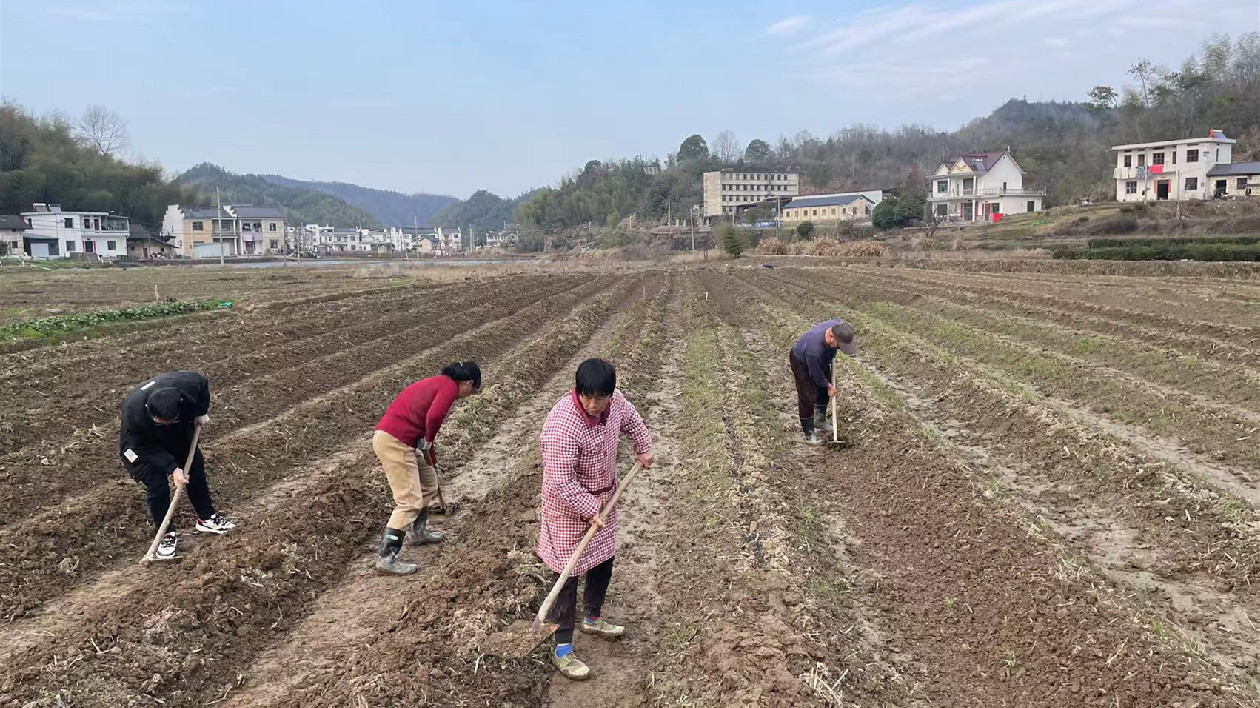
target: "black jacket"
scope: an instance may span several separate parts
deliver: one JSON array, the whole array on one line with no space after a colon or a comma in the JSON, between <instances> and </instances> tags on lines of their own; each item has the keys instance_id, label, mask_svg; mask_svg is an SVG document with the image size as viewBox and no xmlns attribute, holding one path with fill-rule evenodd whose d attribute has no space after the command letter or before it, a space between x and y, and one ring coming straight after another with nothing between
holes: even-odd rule
<instances>
[{"instance_id":1,"label":"black jacket","mask_svg":"<svg viewBox=\"0 0 1260 708\"><path fill-rule=\"evenodd\" d=\"M119 455L130 465L147 464L168 474L185 463L193 434L196 417L208 414L210 406L209 384L207 378L195 371L178 371L160 374L133 389L124 400L121 411L121 426L119 442ZM168 425L155 424L146 407L147 400L151 392L171 386L182 393L178 423Z\"/></svg>"}]
</instances>

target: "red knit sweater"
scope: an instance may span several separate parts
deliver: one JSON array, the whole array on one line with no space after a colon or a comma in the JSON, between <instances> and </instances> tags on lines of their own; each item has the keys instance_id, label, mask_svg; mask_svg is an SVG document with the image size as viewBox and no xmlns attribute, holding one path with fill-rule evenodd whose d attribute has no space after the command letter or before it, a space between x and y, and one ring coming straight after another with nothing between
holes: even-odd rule
<instances>
[{"instance_id":1,"label":"red knit sweater","mask_svg":"<svg viewBox=\"0 0 1260 708\"><path fill-rule=\"evenodd\" d=\"M430 442L434 440L452 404L458 396L458 383L449 377L442 375L421 380L405 388L389 407L376 428L389 434L409 447L416 447L422 437Z\"/></svg>"}]
</instances>

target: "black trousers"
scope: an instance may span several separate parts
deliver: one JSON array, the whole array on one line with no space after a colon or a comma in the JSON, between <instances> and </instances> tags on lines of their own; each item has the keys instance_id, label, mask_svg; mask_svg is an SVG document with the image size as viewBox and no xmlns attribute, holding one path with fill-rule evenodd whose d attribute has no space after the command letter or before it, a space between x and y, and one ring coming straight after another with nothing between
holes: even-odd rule
<instances>
[{"instance_id":1,"label":"black trousers","mask_svg":"<svg viewBox=\"0 0 1260 708\"><path fill-rule=\"evenodd\" d=\"M813 421L815 408L819 406L826 406L830 401L828 388L817 386L810 375L807 365L796 357L795 352L789 351L790 367L792 371L798 398L798 414L803 424L807 420ZM824 373L830 381L831 367L827 367Z\"/></svg>"},{"instance_id":2,"label":"black trousers","mask_svg":"<svg viewBox=\"0 0 1260 708\"><path fill-rule=\"evenodd\" d=\"M164 518L170 504L171 488L168 477L163 470L157 469L141 460L134 464L130 464L123 460L131 477L146 487L146 500L150 514L155 526L159 526ZM187 495L200 519L207 519L215 514L205 473L204 459L201 451L198 447L194 455L191 468L187 470L190 481L186 488ZM186 456L186 452L175 459L182 461ZM174 530L173 522L169 530Z\"/></svg>"},{"instance_id":3,"label":"black trousers","mask_svg":"<svg viewBox=\"0 0 1260 708\"><path fill-rule=\"evenodd\" d=\"M570 577L562 588L549 614L548 620L559 625L555 633L555 644L571 643L576 622L576 610L578 577ZM590 569L585 575L586 579L583 596L584 617L591 618L600 617L611 578L614 557ZM553 574L553 582L559 578L559 574Z\"/></svg>"}]
</instances>

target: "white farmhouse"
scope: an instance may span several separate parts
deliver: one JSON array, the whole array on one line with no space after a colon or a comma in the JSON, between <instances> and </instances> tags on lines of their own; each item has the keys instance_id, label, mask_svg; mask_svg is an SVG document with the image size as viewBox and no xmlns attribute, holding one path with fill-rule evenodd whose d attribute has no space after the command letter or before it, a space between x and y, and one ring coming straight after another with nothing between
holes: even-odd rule
<instances>
[{"instance_id":1,"label":"white farmhouse","mask_svg":"<svg viewBox=\"0 0 1260 708\"><path fill-rule=\"evenodd\" d=\"M101 257L119 257L127 255L127 240L130 230L129 218L98 211L64 211L56 204L34 203L32 212L25 212L21 215L30 225L23 237L26 252L34 258L69 257L76 252L95 254Z\"/></svg>"},{"instance_id":2,"label":"white farmhouse","mask_svg":"<svg viewBox=\"0 0 1260 708\"><path fill-rule=\"evenodd\" d=\"M1228 194L1232 191L1229 177L1234 176L1235 187L1238 177L1222 167L1232 164L1232 148L1236 141L1228 138L1220 130L1212 130L1207 138L1198 138L1120 145L1110 148L1116 155L1114 173L1117 201L1124 202L1171 200L1208 199L1218 192Z\"/></svg>"},{"instance_id":3,"label":"white farmhouse","mask_svg":"<svg viewBox=\"0 0 1260 708\"><path fill-rule=\"evenodd\" d=\"M1025 189L1023 184L1024 172L1008 149L1004 150L967 153L951 158L940 165L930 179L928 202L931 210L937 217L968 222L997 220L1002 215L1041 211L1045 190Z\"/></svg>"}]
</instances>

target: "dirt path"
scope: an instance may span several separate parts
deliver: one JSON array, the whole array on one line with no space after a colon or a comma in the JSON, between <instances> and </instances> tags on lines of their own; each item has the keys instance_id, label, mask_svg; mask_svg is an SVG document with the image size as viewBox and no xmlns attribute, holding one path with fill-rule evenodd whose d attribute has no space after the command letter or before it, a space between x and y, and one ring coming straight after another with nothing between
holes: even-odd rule
<instances>
[{"instance_id":1,"label":"dirt path","mask_svg":"<svg viewBox=\"0 0 1260 708\"><path fill-rule=\"evenodd\" d=\"M432 526L449 534L445 545L405 549L404 558L420 564L419 576L404 579L383 577L374 574L375 548L355 559L350 574L337 586L322 594L312 612L277 645L253 663L243 691L231 694L226 706L254 706L277 705L288 699L295 688L336 672L347 660L346 649L370 645L395 621L401 601L409 597L423 597L427 573L433 572L433 557L453 553L463 535L477 531L469 526L469 508L506 481L528 475L534 456L520 451L532 449L547 411L569 386L577 363L604 352L607 340L618 330L636 326L630 319L641 315L637 308L629 308L607 319L576 355L561 364L541 388L522 391L527 397L509 411L501 412L502 420L486 443L479 445L465 464L451 468L451 478L443 482L445 499L458 510L453 518L433 517ZM506 380L495 385L501 388L520 389L516 381Z\"/></svg>"}]
</instances>

